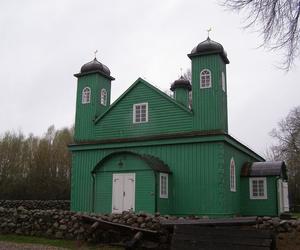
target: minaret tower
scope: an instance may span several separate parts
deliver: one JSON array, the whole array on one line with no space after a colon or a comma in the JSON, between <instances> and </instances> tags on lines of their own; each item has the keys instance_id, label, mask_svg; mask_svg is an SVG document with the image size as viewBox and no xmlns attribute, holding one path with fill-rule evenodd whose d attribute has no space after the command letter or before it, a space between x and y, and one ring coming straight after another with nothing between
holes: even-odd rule
<instances>
[{"instance_id":1,"label":"minaret tower","mask_svg":"<svg viewBox=\"0 0 300 250\"><path fill-rule=\"evenodd\" d=\"M80 73L73 75L78 78L77 89L76 107L75 128L75 133L74 137L75 141L85 141L94 139L94 120L98 117L102 115L110 106L111 91L111 81L115 79L110 75L109 68L97 60L95 55L95 59L85 64L81 68Z\"/></svg>"},{"instance_id":2,"label":"minaret tower","mask_svg":"<svg viewBox=\"0 0 300 250\"><path fill-rule=\"evenodd\" d=\"M226 66L229 62L226 53L222 45L212 40L208 37L206 40L198 44L188 55L192 62L192 108L194 115L193 130L213 131L220 131L228 134L227 100Z\"/></svg>"}]
</instances>

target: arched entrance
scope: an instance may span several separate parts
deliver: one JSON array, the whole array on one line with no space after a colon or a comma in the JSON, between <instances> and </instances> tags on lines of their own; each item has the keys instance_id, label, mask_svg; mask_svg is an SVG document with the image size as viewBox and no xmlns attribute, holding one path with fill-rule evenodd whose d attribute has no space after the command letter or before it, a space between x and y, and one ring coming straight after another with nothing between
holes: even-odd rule
<instances>
[{"instance_id":1,"label":"arched entrance","mask_svg":"<svg viewBox=\"0 0 300 250\"><path fill-rule=\"evenodd\" d=\"M159 159L148 155L141 155L134 152L123 151L119 152L115 152L102 159L95 167L92 172L94 181L93 186L93 207L95 212L104 213L119 213L130 210L133 211L142 211L152 213L157 212L157 197L158 181L157 172L169 173L170 171L168 167Z\"/></svg>"}]
</instances>

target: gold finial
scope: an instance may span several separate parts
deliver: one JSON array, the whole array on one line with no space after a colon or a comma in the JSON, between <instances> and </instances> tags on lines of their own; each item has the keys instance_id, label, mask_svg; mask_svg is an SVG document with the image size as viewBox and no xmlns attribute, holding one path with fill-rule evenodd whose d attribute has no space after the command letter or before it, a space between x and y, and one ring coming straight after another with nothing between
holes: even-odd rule
<instances>
[{"instance_id":1,"label":"gold finial","mask_svg":"<svg viewBox=\"0 0 300 250\"><path fill-rule=\"evenodd\" d=\"M208 35L209 38L209 34L212 30L211 26L210 28L206 30Z\"/></svg>"},{"instance_id":2,"label":"gold finial","mask_svg":"<svg viewBox=\"0 0 300 250\"><path fill-rule=\"evenodd\" d=\"M96 59L96 55L98 52L98 50L95 50L94 53Z\"/></svg>"}]
</instances>

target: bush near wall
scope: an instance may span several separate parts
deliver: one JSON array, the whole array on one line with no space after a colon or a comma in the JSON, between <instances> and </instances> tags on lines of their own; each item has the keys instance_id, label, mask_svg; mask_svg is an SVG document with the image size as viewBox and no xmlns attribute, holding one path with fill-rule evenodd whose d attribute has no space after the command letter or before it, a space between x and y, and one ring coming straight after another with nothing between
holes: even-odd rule
<instances>
[{"instance_id":1,"label":"bush near wall","mask_svg":"<svg viewBox=\"0 0 300 250\"><path fill-rule=\"evenodd\" d=\"M66 210L70 210L70 200L0 200L0 207L7 208L17 208L21 206L26 209L29 210L38 209L42 210L57 209Z\"/></svg>"}]
</instances>

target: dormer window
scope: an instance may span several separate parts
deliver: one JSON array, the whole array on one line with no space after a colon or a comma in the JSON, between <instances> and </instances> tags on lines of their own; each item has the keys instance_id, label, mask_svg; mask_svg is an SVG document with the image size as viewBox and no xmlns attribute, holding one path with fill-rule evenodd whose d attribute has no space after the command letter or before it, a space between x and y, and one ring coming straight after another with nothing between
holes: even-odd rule
<instances>
[{"instance_id":1,"label":"dormer window","mask_svg":"<svg viewBox=\"0 0 300 250\"><path fill-rule=\"evenodd\" d=\"M82 104L86 104L90 103L91 93L91 89L89 87L85 87L82 92Z\"/></svg>"},{"instance_id":2,"label":"dormer window","mask_svg":"<svg viewBox=\"0 0 300 250\"><path fill-rule=\"evenodd\" d=\"M102 105L106 106L107 104L107 93L106 89L101 89L101 99L100 97L101 101L101 105Z\"/></svg>"},{"instance_id":3,"label":"dormer window","mask_svg":"<svg viewBox=\"0 0 300 250\"><path fill-rule=\"evenodd\" d=\"M133 107L133 123L144 123L148 122L148 103L140 103L138 104L134 104Z\"/></svg>"},{"instance_id":4,"label":"dormer window","mask_svg":"<svg viewBox=\"0 0 300 250\"><path fill-rule=\"evenodd\" d=\"M210 70L206 69L205 69L200 72L200 88L210 88L211 86L211 74Z\"/></svg>"}]
</instances>

